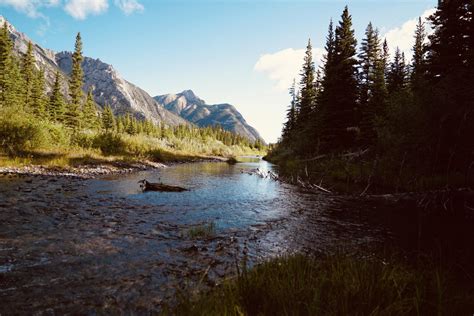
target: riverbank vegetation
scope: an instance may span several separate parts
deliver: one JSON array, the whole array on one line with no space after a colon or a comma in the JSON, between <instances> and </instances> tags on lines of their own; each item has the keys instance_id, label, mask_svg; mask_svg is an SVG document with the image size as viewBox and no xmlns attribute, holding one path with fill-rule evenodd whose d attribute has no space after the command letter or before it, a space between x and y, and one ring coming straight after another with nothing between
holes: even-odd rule
<instances>
[{"instance_id":1,"label":"riverbank vegetation","mask_svg":"<svg viewBox=\"0 0 474 316\"><path fill-rule=\"evenodd\" d=\"M457 276L445 267L428 262L421 262L416 265L403 264L398 261L386 261L373 258L359 258L352 256L338 254L318 258L302 255L295 255L274 259L248 270L244 267L235 279L229 279L209 292L195 297L183 295L177 307L166 312L171 314L186 315L276 315L280 314L305 315L434 315L454 314L459 315L471 313L474 308L474 293L465 290L464 286L456 280Z\"/></svg>"},{"instance_id":2,"label":"riverbank vegetation","mask_svg":"<svg viewBox=\"0 0 474 316\"><path fill-rule=\"evenodd\" d=\"M266 158L280 165L282 170L291 178L316 183L337 191L356 193L398 191L417 191L447 187L469 187L474 181L474 91L472 83L474 79L473 2L466 0L440 1L436 12L425 22L420 18L414 35L415 41L410 63L399 49L389 53L387 41L380 37L377 29L369 22L359 50L352 26L352 18L346 6L337 27L330 23L325 47L326 51L322 66L316 70L313 62L311 42L308 43L299 85L294 84L290 90L291 101L281 138ZM430 26L434 31L427 36Z\"/></svg>"},{"instance_id":3,"label":"riverbank vegetation","mask_svg":"<svg viewBox=\"0 0 474 316\"><path fill-rule=\"evenodd\" d=\"M108 104L102 109L94 102L91 90L86 95L83 91L82 46L81 34L77 34L70 76L57 71L52 89L46 85L43 69L38 69L33 52L33 45L29 43L26 55L15 56L5 21L0 33L0 165L12 165L38 163L67 165L75 161L89 162L101 160L133 160L148 159L153 161L188 160L211 156L220 156L225 157L264 152L264 146L261 141L254 142L218 127L199 128L191 125L173 127L143 119L138 119L130 114L115 116Z\"/></svg>"}]
</instances>

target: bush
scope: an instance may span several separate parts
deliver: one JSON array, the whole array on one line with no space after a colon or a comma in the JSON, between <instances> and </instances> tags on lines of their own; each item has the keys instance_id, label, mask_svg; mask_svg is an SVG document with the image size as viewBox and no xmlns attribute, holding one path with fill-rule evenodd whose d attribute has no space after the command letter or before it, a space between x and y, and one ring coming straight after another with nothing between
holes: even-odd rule
<instances>
[{"instance_id":1,"label":"bush","mask_svg":"<svg viewBox=\"0 0 474 316\"><path fill-rule=\"evenodd\" d=\"M103 133L97 135L94 139L93 143L93 147L100 149L102 153L106 155L123 154L125 150L126 145L122 138L119 134L109 133Z\"/></svg>"},{"instance_id":2,"label":"bush","mask_svg":"<svg viewBox=\"0 0 474 316\"><path fill-rule=\"evenodd\" d=\"M8 154L13 154L31 150L41 147L41 146L45 140L45 131L32 115L14 110L15 109L2 109L0 112L0 142L2 151Z\"/></svg>"},{"instance_id":3,"label":"bush","mask_svg":"<svg viewBox=\"0 0 474 316\"><path fill-rule=\"evenodd\" d=\"M71 144L80 147L88 149L94 147L94 143L96 136L96 134L89 132L76 132L71 138Z\"/></svg>"}]
</instances>

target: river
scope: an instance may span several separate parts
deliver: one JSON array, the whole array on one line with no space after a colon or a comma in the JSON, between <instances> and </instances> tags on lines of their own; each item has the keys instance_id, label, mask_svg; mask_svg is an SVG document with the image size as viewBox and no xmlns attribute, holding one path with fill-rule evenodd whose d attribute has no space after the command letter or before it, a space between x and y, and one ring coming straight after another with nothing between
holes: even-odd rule
<instances>
[{"instance_id":1,"label":"river","mask_svg":"<svg viewBox=\"0 0 474 316\"><path fill-rule=\"evenodd\" d=\"M177 289L189 289L212 286L226 276L235 275L237 263L246 262L250 265L277 255L299 251L316 253L328 251L339 246L355 249L381 245L392 239L392 233L383 223L375 222L359 211L354 211L343 198L305 192L293 186L249 174L254 169L273 170L273 166L261 159L233 165L213 162L178 164L164 169L103 177L89 180L39 176L32 177L9 175L0 176L0 314L42 312L48 314L80 313L84 314L128 312L141 314L156 311L176 294ZM190 191L179 193L141 192L136 181L146 179L186 187ZM214 235L204 238L197 238L188 234L191 228L211 223L215 226Z\"/></svg>"}]
</instances>

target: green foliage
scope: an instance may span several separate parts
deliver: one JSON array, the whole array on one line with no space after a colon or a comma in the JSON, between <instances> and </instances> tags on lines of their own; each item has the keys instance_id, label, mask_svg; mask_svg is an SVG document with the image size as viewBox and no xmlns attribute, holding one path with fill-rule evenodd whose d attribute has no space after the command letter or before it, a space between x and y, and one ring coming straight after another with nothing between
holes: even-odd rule
<instances>
[{"instance_id":1,"label":"green foliage","mask_svg":"<svg viewBox=\"0 0 474 316\"><path fill-rule=\"evenodd\" d=\"M12 155L21 153L41 146L44 140L44 133L40 126L33 116L18 110L11 108L0 109L0 142L2 150L7 153Z\"/></svg>"},{"instance_id":2,"label":"green foliage","mask_svg":"<svg viewBox=\"0 0 474 316\"><path fill-rule=\"evenodd\" d=\"M49 116L52 121L58 122L62 122L64 118L65 108L65 103L64 98L61 91L61 75L59 71L57 71L55 76L55 80L51 94L48 106L48 110Z\"/></svg>"},{"instance_id":3,"label":"green foliage","mask_svg":"<svg viewBox=\"0 0 474 316\"><path fill-rule=\"evenodd\" d=\"M79 126L81 121L81 109L83 100L83 93L82 89L83 83L83 76L82 63L83 59L82 52L82 42L81 37L79 32L76 37L75 48L74 52L72 56L72 71L70 76L69 87L70 102L67 105L65 116L65 121L68 126L76 130Z\"/></svg>"},{"instance_id":4,"label":"green foliage","mask_svg":"<svg viewBox=\"0 0 474 316\"><path fill-rule=\"evenodd\" d=\"M102 127L105 131L107 133L113 130L115 126L115 120L111 107L108 105L107 104L104 108L101 119L102 119Z\"/></svg>"},{"instance_id":5,"label":"green foliage","mask_svg":"<svg viewBox=\"0 0 474 316\"><path fill-rule=\"evenodd\" d=\"M367 27L358 58L354 56L356 43L348 8L344 9L340 22L335 31L331 20L327 37L322 79L313 79L312 84L316 89L316 101L310 116L294 110L296 122L308 121L292 128L293 114L291 106L280 142L273 148L269 158L281 162L283 157L295 161L313 161L313 157L322 157L329 161L336 157L342 157L349 152L358 152L368 150L369 154L359 162L371 165L384 165L384 169L378 168L365 168L365 182L359 176L348 177L361 184L380 179L384 182L392 174L392 186L399 187L402 173L413 172L406 180L405 187L412 187L413 183L431 182L420 179L445 174L447 183L451 175L466 174L466 184L473 184L472 165L474 122L474 88L474 43L472 33L474 26L474 4L469 0L441 1L434 15L429 18L435 29L427 44L424 23L420 17L416 28L413 60L411 65L406 65L403 53L396 49L393 61L389 62L388 45L386 41L381 45L377 30L370 23ZM292 97L296 109L302 109L302 98ZM312 85L305 80L307 75L303 72L301 89ZM309 164L320 165L325 163L316 162Z\"/></svg>"},{"instance_id":6,"label":"green foliage","mask_svg":"<svg viewBox=\"0 0 474 316\"><path fill-rule=\"evenodd\" d=\"M122 154L124 153L125 143L122 138L119 134L110 133L106 132L107 133L102 133L97 135L94 139L93 143L93 147L101 150L104 155L109 155Z\"/></svg>"}]
</instances>

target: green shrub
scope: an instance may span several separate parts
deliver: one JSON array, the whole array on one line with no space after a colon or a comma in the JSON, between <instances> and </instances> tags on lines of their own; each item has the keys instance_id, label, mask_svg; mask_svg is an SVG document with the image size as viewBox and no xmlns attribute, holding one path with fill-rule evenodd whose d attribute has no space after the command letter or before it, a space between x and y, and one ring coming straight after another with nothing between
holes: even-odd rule
<instances>
[{"instance_id":1,"label":"green shrub","mask_svg":"<svg viewBox=\"0 0 474 316\"><path fill-rule=\"evenodd\" d=\"M71 143L72 145L88 149L94 147L94 142L97 135L93 133L89 132L78 132L74 134L73 134L71 138Z\"/></svg>"},{"instance_id":2,"label":"green shrub","mask_svg":"<svg viewBox=\"0 0 474 316\"><path fill-rule=\"evenodd\" d=\"M102 133L97 135L94 139L93 143L93 147L100 149L102 153L106 155L123 154L125 150L126 145L122 138L119 134L111 133Z\"/></svg>"},{"instance_id":3,"label":"green shrub","mask_svg":"<svg viewBox=\"0 0 474 316\"><path fill-rule=\"evenodd\" d=\"M31 115L11 109L2 109L0 112L0 142L2 151L8 154L13 154L31 150L41 147L45 139L45 132L37 120Z\"/></svg>"}]
</instances>

